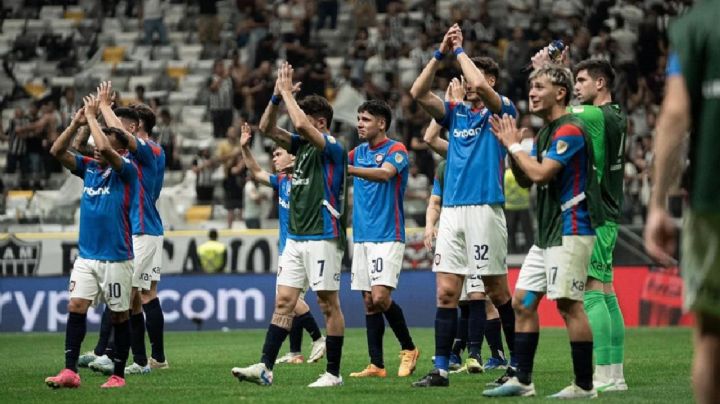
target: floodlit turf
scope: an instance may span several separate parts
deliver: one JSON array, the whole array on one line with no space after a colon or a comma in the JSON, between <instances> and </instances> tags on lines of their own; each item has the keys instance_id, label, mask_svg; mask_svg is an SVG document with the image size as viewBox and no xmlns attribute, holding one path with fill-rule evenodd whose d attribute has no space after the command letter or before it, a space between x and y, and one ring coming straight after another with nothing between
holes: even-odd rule
<instances>
[{"instance_id":1,"label":"floodlit turf","mask_svg":"<svg viewBox=\"0 0 720 404\"><path fill-rule=\"evenodd\" d=\"M81 369L82 385L79 389L53 390L45 386L44 378L55 374L63 367L63 334L0 334L0 403L30 402L47 403L140 403L171 402L175 403L236 402L243 400L262 402L368 403L372 402L399 403L403 402L426 403L472 402L486 399L480 396L484 385L499 375L500 371L477 375L452 375L450 388L419 389L411 388L410 383L429 371L434 342L432 329L412 329L413 335L422 352L418 368L413 376L401 379L396 376L399 348L389 327L385 335L385 356L388 373L388 379L354 379L347 376L350 372L362 369L367 363L365 332L360 329L349 330L345 341L342 368L345 386L337 388L313 389L305 387L324 371L325 359L316 364L275 366L275 384L271 387L262 387L237 381L230 373L231 367L248 365L258 361L264 335L264 330L220 332L173 332L166 335L166 349L171 368L140 376L128 376L126 388L103 392L99 387L106 379L87 369ZM631 329L627 331L626 374L629 392L602 394L600 398L603 402L692 403L690 384L691 337L689 329L671 328L667 329ZM572 379L569 345L564 330L548 329L542 331L535 366L534 382L540 399L566 386ZM93 331L86 338L82 351L90 350L97 339ZM505 403L535 401L537 399L495 399ZM310 339L305 335L304 344L305 354L309 353Z\"/></svg>"}]
</instances>

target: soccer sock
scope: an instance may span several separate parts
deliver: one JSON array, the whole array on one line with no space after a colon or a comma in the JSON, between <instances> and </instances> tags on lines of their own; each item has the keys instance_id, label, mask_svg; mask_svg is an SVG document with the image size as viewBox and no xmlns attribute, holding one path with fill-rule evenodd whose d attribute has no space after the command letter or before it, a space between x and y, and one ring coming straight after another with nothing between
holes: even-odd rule
<instances>
[{"instance_id":1,"label":"soccer sock","mask_svg":"<svg viewBox=\"0 0 720 404\"><path fill-rule=\"evenodd\" d=\"M442 308L438 307L436 312L435 327L435 368L447 372L449 367L449 356L451 352L452 344L458 321L456 308Z\"/></svg>"},{"instance_id":2,"label":"soccer sock","mask_svg":"<svg viewBox=\"0 0 720 404\"><path fill-rule=\"evenodd\" d=\"M499 313L501 323L507 347L512 361L514 356L515 328L515 314L512 305L512 299L509 299L507 302L496 307Z\"/></svg>"},{"instance_id":3,"label":"soccer sock","mask_svg":"<svg viewBox=\"0 0 720 404\"><path fill-rule=\"evenodd\" d=\"M298 320L303 328L308 332L311 337L313 341L316 341L323 336L322 335L320 330L314 317L310 311L297 317Z\"/></svg>"},{"instance_id":4,"label":"soccer sock","mask_svg":"<svg viewBox=\"0 0 720 404\"><path fill-rule=\"evenodd\" d=\"M114 366L114 370L113 374L122 378L124 377L125 368L129 353L131 340L130 321L126 320L121 323L117 323L113 324L115 340L115 349L113 357Z\"/></svg>"},{"instance_id":5,"label":"soccer sock","mask_svg":"<svg viewBox=\"0 0 720 404\"><path fill-rule=\"evenodd\" d=\"M370 362L374 365L380 368L384 368L383 351L383 339L385 328L385 320L382 313L377 313L373 314L366 314L366 331L369 355L370 357Z\"/></svg>"},{"instance_id":6,"label":"soccer sock","mask_svg":"<svg viewBox=\"0 0 720 404\"><path fill-rule=\"evenodd\" d=\"M457 325L456 333L451 351L451 353L459 357L464 349L466 348L468 337L468 319L470 314L470 310L468 304L459 305L460 312L460 316Z\"/></svg>"},{"instance_id":7,"label":"soccer sock","mask_svg":"<svg viewBox=\"0 0 720 404\"><path fill-rule=\"evenodd\" d=\"M479 360L480 358L480 351L483 339L486 317L485 300L470 300L468 305L469 307L468 330L468 346L469 356Z\"/></svg>"},{"instance_id":8,"label":"soccer sock","mask_svg":"<svg viewBox=\"0 0 720 404\"><path fill-rule=\"evenodd\" d=\"M77 363L80 353L81 344L85 336L87 327L86 320L87 315L70 312L68 315L68 320L66 329L65 344L65 368L70 369L77 373Z\"/></svg>"},{"instance_id":9,"label":"soccer sock","mask_svg":"<svg viewBox=\"0 0 720 404\"><path fill-rule=\"evenodd\" d=\"M272 370L278 355L281 346L288 335L289 331L274 324L270 324L266 333L266 336L262 351L261 362L264 363L267 369Z\"/></svg>"},{"instance_id":10,"label":"soccer sock","mask_svg":"<svg viewBox=\"0 0 720 404\"><path fill-rule=\"evenodd\" d=\"M293 320L291 329L289 333L289 337L290 353L300 353L302 349L302 342L303 330L299 316L296 316Z\"/></svg>"},{"instance_id":11,"label":"soccer sock","mask_svg":"<svg viewBox=\"0 0 720 404\"><path fill-rule=\"evenodd\" d=\"M593 341L571 341L571 353L575 378L575 384L585 390L591 390L593 387L593 369L592 365L593 347Z\"/></svg>"},{"instance_id":12,"label":"soccer sock","mask_svg":"<svg viewBox=\"0 0 720 404\"><path fill-rule=\"evenodd\" d=\"M502 360L505 360L504 350L503 345L501 339L501 323L499 318L494 318L496 319L487 320L485 324L485 337L489 345L492 357Z\"/></svg>"},{"instance_id":13,"label":"soccer sock","mask_svg":"<svg viewBox=\"0 0 720 404\"><path fill-rule=\"evenodd\" d=\"M604 293L598 290L589 290L584 293L584 305L592 331L594 347L594 352L597 365L606 365L610 364L611 333L611 321Z\"/></svg>"},{"instance_id":14,"label":"soccer sock","mask_svg":"<svg viewBox=\"0 0 720 404\"><path fill-rule=\"evenodd\" d=\"M526 385L532 383L532 373L534 362L534 357L537 349L539 338L539 332L519 332L515 334L515 349L514 353L517 361L517 369L516 376L520 382Z\"/></svg>"},{"instance_id":15,"label":"soccer sock","mask_svg":"<svg viewBox=\"0 0 720 404\"><path fill-rule=\"evenodd\" d=\"M146 327L151 346L151 355L157 362L165 362L164 343L164 315L158 298L156 298L143 305L143 309L146 317Z\"/></svg>"},{"instance_id":16,"label":"soccer sock","mask_svg":"<svg viewBox=\"0 0 720 404\"><path fill-rule=\"evenodd\" d=\"M137 314L131 314L130 318L131 346L133 355L133 359L135 363L141 366L146 366L148 361L145 344L145 319L143 313L141 312Z\"/></svg>"},{"instance_id":17,"label":"soccer sock","mask_svg":"<svg viewBox=\"0 0 720 404\"><path fill-rule=\"evenodd\" d=\"M605 297L606 304L610 315L611 333L610 342L611 340L610 351L610 364L623 364L624 352L625 328L624 319L618 303L617 296L614 294L606 294Z\"/></svg>"},{"instance_id":18,"label":"soccer sock","mask_svg":"<svg viewBox=\"0 0 720 404\"><path fill-rule=\"evenodd\" d=\"M411 336L401 307L393 300L390 307L383 313L400 344L402 350L414 350L416 347Z\"/></svg>"},{"instance_id":19,"label":"soccer sock","mask_svg":"<svg viewBox=\"0 0 720 404\"><path fill-rule=\"evenodd\" d=\"M95 355L100 356L104 355L109 344L109 340L112 332L112 325L110 315L110 309L106 305L101 318L99 337L98 341L94 350Z\"/></svg>"},{"instance_id":20,"label":"soccer sock","mask_svg":"<svg viewBox=\"0 0 720 404\"><path fill-rule=\"evenodd\" d=\"M340 366L344 336L331 336L329 335L326 337L327 359L326 371L336 376L340 376Z\"/></svg>"}]
</instances>

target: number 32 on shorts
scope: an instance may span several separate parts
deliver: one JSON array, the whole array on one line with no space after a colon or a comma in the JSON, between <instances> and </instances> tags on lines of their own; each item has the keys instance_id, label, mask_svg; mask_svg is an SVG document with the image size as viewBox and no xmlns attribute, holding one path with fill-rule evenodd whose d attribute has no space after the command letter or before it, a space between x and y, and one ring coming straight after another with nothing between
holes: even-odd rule
<instances>
[{"instance_id":1,"label":"number 32 on shorts","mask_svg":"<svg viewBox=\"0 0 720 404\"><path fill-rule=\"evenodd\" d=\"M474 259L477 261L487 261L488 259L487 255L488 253L489 248L487 244L484 244L480 245L474 245Z\"/></svg>"}]
</instances>

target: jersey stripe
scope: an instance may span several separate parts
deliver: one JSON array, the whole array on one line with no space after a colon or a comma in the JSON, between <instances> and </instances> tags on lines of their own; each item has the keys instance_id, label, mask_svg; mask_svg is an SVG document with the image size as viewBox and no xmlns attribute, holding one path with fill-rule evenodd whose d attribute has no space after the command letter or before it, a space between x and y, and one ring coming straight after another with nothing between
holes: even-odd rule
<instances>
[{"instance_id":1,"label":"jersey stripe","mask_svg":"<svg viewBox=\"0 0 720 404\"><path fill-rule=\"evenodd\" d=\"M556 130L555 134L553 136L553 140L563 136L582 136L583 134L581 130L577 127L569 124L565 124Z\"/></svg>"},{"instance_id":2,"label":"jersey stripe","mask_svg":"<svg viewBox=\"0 0 720 404\"><path fill-rule=\"evenodd\" d=\"M144 196L143 175L143 167L141 163L137 160L138 180L138 213L140 224L140 234L145 234L144 200Z\"/></svg>"},{"instance_id":3,"label":"jersey stripe","mask_svg":"<svg viewBox=\"0 0 720 404\"><path fill-rule=\"evenodd\" d=\"M400 194L402 177L399 174L395 176L396 181L395 182L395 201L394 206L395 230L396 241L402 241L400 220L399 201L402 196Z\"/></svg>"},{"instance_id":4,"label":"jersey stripe","mask_svg":"<svg viewBox=\"0 0 720 404\"><path fill-rule=\"evenodd\" d=\"M574 160L574 166L575 173L573 181L573 197L580 194L580 158L576 155L573 160ZM577 213L580 203L578 203L571 208L571 216L572 230L572 234L578 234L578 228Z\"/></svg>"},{"instance_id":5,"label":"jersey stripe","mask_svg":"<svg viewBox=\"0 0 720 404\"><path fill-rule=\"evenodd\" d=\"M123 211L123 218L122 216L124 231L124 236L126 247L128 251L128 258L132 260L133 254L133 247L131 239L131 231L129 222L130 212L130 184L126 183L124 186Z\"/></svg>"},{"instance_id":6,"label":"jersey stripe","mask_svg":"<svg viewBox=\"0 0 720 404\"><path fill-rule=\"evenodd\" d=\"M399 142L395 142L390 148L386 154L388 156L393 153L396 152L403 152L407 153L407 149L406 149L405 145Z\"/></svg>"},{"instance_id":7,"label":"jersey stripe","mask_svg":"<svg viewBox=\"0 0 720 404\"><path fill-rule=\"evenodd\" d=\"M329 196L330 200L330 204L334 207L336 206L335 199L332 191L332 187L334 170L334 164L327 164L327 168L328 172L327 177L327 192ZM336 221L335 217L331 214L329 214L333 231L333 235L336 236L338 235L338 230ZM323 209L323 207L320 208Z\"/></svg>"},{"instance_id":8,"label":"jersey stripe","mask_svg":"<svg viewBox=\"0 0 720 404\"><path fill-rule=\"evenodd\" d=\"M350 151L348 155L348 161L351 166L352 164L353 166L354 162L355 149L354 149Z\"/></svg>"}]
</instances>

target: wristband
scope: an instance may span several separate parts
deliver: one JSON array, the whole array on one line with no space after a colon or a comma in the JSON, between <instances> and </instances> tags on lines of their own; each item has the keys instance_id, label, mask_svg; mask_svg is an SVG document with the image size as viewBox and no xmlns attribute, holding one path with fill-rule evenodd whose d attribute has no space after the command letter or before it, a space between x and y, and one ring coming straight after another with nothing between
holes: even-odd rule
<instances>
[{"instance_id":1,"label":"wristband","mask_svg":"<svg viewBox=\"0 0 720 404\"><path fill-rule=\"evenodd\" d=\"M522 148L521 144L516 142L516 143L511 144L508 148L508 150L511 154L515 154L520 151L523 151L523 146Z\"/></svg>"},{"instance_id":2,"label":"wristband","mask_svg":"<svg viewBox=\"0 0 720 404\"><path fill-rule=\"evenodd\" d=\"M281 97L279 97L274 94L273 94L270 101L273 105L277 105L276 106L280 104L282 100Z\"/></svg>"},{"instance_id":3,"label":"wristband","mask_svg":"<svg viewBox=\"0 0 720 404\"><path fill-rule=\"evenodd\" d=\"M443 59L444 55L440 50L435 50L433 56L435 59L439 61Z\"/></svg>"},{"instance_id":4,"label":"wristband","mask_svg":"<svg viewBox=\"0 0 720 404\"><path fill-rule=\"evenodd\" d=\"M457 56L461 54L462 53L464 53L464 49L461 47L454 49L453 53Z\"/></svg>"}]
</instances>

